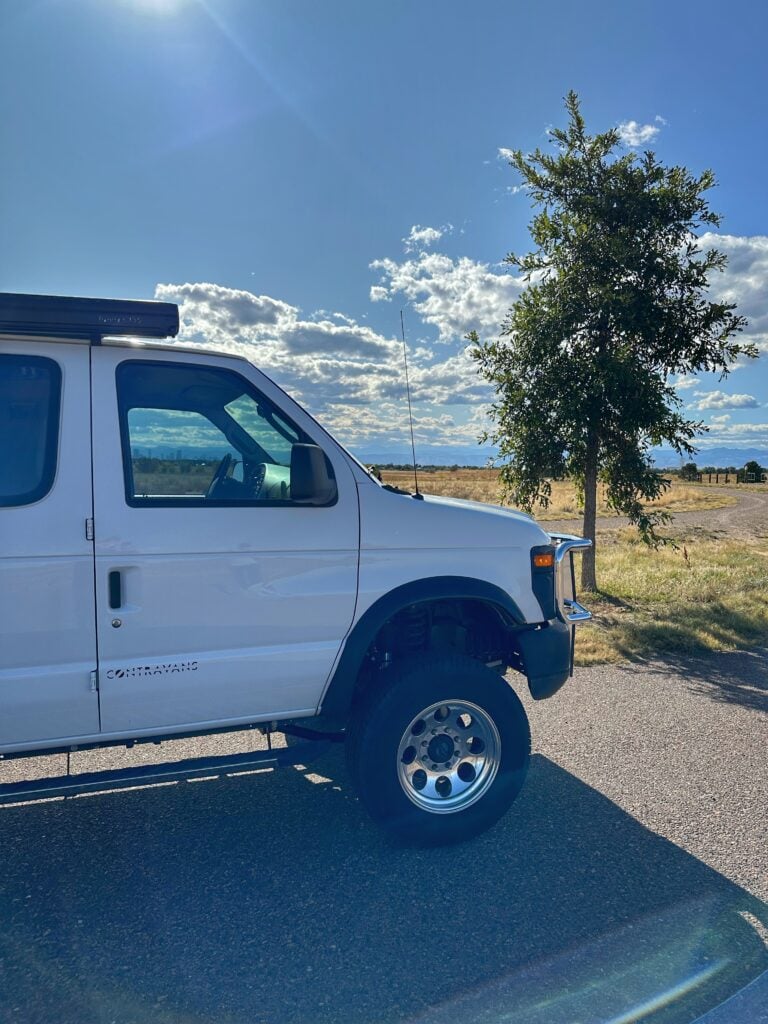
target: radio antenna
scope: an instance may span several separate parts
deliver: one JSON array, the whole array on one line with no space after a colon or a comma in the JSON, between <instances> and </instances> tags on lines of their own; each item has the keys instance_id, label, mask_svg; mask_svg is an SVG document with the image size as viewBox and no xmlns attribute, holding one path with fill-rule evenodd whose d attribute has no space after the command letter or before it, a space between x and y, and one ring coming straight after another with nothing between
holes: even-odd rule
<instances>
[{"instance_id":1,"label":"radio antenna","mask_svg":"<svg viewBox=\"0 0 768 1024\"><path fill-rule=\"evenodd\" d=\"M402 338L405 374L405 378L409 418L415 488L414 498L423 499L423 495L419 491L416 456L415 451L414 432L409 381L407 357L407 349L404 325L403 311L401 308L400 312L401 334Z\"/></svg>"}]
</instances>

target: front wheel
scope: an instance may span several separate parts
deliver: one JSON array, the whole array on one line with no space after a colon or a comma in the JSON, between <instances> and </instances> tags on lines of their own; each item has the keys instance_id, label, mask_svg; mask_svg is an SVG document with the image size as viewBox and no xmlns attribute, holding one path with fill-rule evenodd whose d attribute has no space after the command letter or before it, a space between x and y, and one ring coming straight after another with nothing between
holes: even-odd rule
<instances>
[{"instance_id":1,"label":"front wheel","mask_svg":"<svg viewBox=\"0 0 768 1024\"><path fill-rule=\"evenodd\" d=\"M352 716L347 737L347 763L356 789L369 814L389 831L409 842L432 845L452 843L475 836L490 827L505 813L523 786L530 758L530 732L525 712L517 695L497 672L470 658L459 656L426 656L383 671L380 679L361 699Z\"/></svg>"}]
</instances>

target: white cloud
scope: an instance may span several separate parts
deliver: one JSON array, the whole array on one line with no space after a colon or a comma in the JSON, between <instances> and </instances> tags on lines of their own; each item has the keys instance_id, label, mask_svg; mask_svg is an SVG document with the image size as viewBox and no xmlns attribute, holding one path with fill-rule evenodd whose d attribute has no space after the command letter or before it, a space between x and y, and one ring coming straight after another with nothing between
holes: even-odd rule
<instances>
[{"instance_id":1,"label":"white cloud","mask_svg":"<svg viewBox=\"0 0 768 1024\"><path fill-rule=\"evenodd\" d=\"M409 299L424 321L437 327L442 341L454 340L473 328L495 335L509 307L526 286L522 278L466 257L452 258L438 252L422 253L401 261L385 259L373 261L371 268L382 273L379 283L374 285L376 301L399 292ZM711 292L714 299L737 303L737 311L748 318L748 327L741 337L768 352L768 236L730 236L707 232L699 238L701 250L715 247L727 254L729 260L725 273L713 275ZM680 391L698 384L698 378L688 377L673 382Z\"/></svg>"},{"instance_id":2,"label":"white cloud","mask_svg":"<svg viewBox=\"0 0 768 1024\"><path fill-rule=\"evenodd\" d=\"M637 147L645 144L653 140L658 134L660 129L657 125L651 124L641 124L634 120L619 123L618 128L621 141L628 147Z\"/></svg>"},{"instance_id":3,"label":"white cloud","mask_svg":"<svg viewBox=\"0 0 768 1024\"><path fill-rule=\"evenodd\" d=\"M711 410L757 408L760 404L754 396L747 394L728 394L719 390L712 391L695 391L694 396L700 399L690 407L700 411Z\"/></svg>"},{"instance_id":4,"label":"white cloud","mask_svg":"<svg viewBox=\"0 0 768 1024\"><path fill-rule=\"evenodd\" d=\"M734 424L723 428L722 432L728 436L736 436L748 438L753 438L757 436L762 438L768 441L768 423L751 423L747 424Z\"/></svg>"},{"instance_id":5,"label":"white cloud","mask_svg":"<svg viewBox=\"0 0 768 1024\"><path fill-rule=\"evenodd\" d=\"M479 378L474 361L470 357L467 347L462 345L454 354L443 360L414 366L410 373L410 381L414 397L421 401L437 406L458 405L472 405L488 403L491 397L490 387Z\"/></svg>"},{"instance_id":6,"label":"white cloud","mask_svg":"<svg viewBox=\"0 0 768 1024\"><path fill-rule=\"evenodd\" d=\"M401 341L389 338L341 313L321 310L309 317L302 316L298 308L280 300L214 284L165 284L156 286L156 298L179 303L182 326L179 342L207 344L246 356L322 420L345 443L379 452L404 450L406 440L405 397ZM480 382L463 344L446 358L436 359L431 348L417 343L409 356L417 441L421 445L474 446L478 433L472 409L489 401L489 388Z\"/></svg>"},{"instance_id":7,"label":"white cloud","mask_svg":"<svg viewBox=\"0 0 768 1024\"><path fill-rule=\"evenodd\" d=\"M281 332L280 339L289 353L310 355L321 353L328 353L363 356L367 358L385 358L391 353L392 345L370 328L355 324L351 326L339 325L329 321L309 322L303 323L299 321L291 327L287 327Z\"/></svg>"},{"instance_id":8,"label":"white cloud","mask_svg":"<svg viewBox=\"0 0 768 1024\"><path fill-rule=\"evenodd\" d=\"M674 387L679 391L689 389L700 383L699 377L683 377L671 382Z\"/></svg>"},{"instance_id":9,"label":"white cloud","mask_svg":"<svg viewBox=\"0 0 768 1024\"><path fill-rule=\"evenodd\" d=\"M768 423L741 423L739 424L715 424L711 430L706 436L706 446L711 447L714 443L727 442L742 446L768 444Z\"/></svg>"},{"instance_id":10,"label":"white cloud","mask_svg":"<svg viewBox=\"0 0 768 1024\"><path fill-rule=\"evenodd\" d=\"M376 400L380 385L399 376L400 345L395 338L387 338L370 327L339 314L317 314L318 318L303 318L298 308L283 301L217 285L199 284L159 284L156 289L156 298L179 303L182 327L179 340L205 343L247 356L303 401L310 402L315 411L320 411L329 400L345 400L355 403Z\"/></svg>"},{"instance_id":11,"label":"white cloud","mask_svg":"<svg viewBox=\"0 0 768 1024\"><path fill-rule=\"evenodd\" d=\"M156 297L180 303L183 342L203 342L248 356L349 444L373 452L405 451L407 427L399 322L388 302L401 298L414 310L408 321L409 357L419 447L442 445L473 448L484 423L491 394L468 355L464 335L475 328L483 338L495 338L510 307L526 286L522 279L500 266L423 250L397 259L376 260L371 266L381 279L371 287L371 310L388 329L386 333L341 312L320 309L310 314L281 299L211 283L158 284ZM731 266L714 280L713 297L735 302L751 322L745 336L768 351L768 237L739 237L710 233L700 239L702 248L715 246L728 254ZM768 440L766 424L739 424L725 419L729 409L750 409L768 400L761 386L762 360L739 393L731 396L697 376L678 378L671 383L697 408L714 414L706 442L761 443Z\"/></svg>"},{"instance_id":12,"label":"white cloud","mask_svg":"<svg viewBox=\"0 0 768 1024\"><path fill-rule=\"evenodd\" d=\"M712 283L712 294L720 301L737 303L737 312L747 317L749 323L743 337L753 342L764 351L768 351L768 235L745 236L723 235L708 231L699 238L701 249L715 248L727 255L728 263L725 272L714 277Z\"/></svg>"},{"instance_id":13,"label":"white cloud","mask_svg":"<svg viewBox=\"0 0 768 1024\"><path fill-rule=\"evenodd\" d=\"M396 351L397 341L385 339L366 325L359 324L343 314L319 311L314 318L302 319L299 308L280 300L210 283L181 284L157 284L155 292L156 298L180 304L181 335L189 340L203 337L210 343L226 346L257 343L268 348L282 348L286 354L299 352L308 355L333 351L347 359L366 357L385 357Z\"/></svg>"},{"instance_id":14,"label":"white cloud","mask_svg":"<svg viewBox=\"0 0 768 1024\"><path fill-rule=\"evenodd\" d=\"M286 303L266 296L259 296L244 290L233 289L210 283L189 283L181 285L157 285L156 298L179 303L182 307L182 318L187 310L194 310L197 316L204 316L208 324L215 325L217 330L228 330L235 326L239 328L261 325L276 325L279 320L292 315L295 310Z\"/></svg>"},{"instance_id":15,"label":"white cloud","mask_svg":"<svg viewBox=\"0 0 768 1024\"><path fill-rule=\"evenodd\" d=\"M424 322L436 327L441 341L447 342L459 340L470 330L477 329L481 334L495 336L509 308L526 285L522 279L511 274L492 270L489 265L463 257L455 259L436 253L422 253L401 263L388 259L374 261L370 268L380 271L389 294L400 292L408 299Z\"/></svg>"},{"instance_id":16,"label":"white cloud","mask_svg":"<svg viewBox=\"0 0 768 1024\"><path fill-rule=\"evenodd\" d=\"M421 251L432 246L446 234L450 233L453 229L451 224L447 224L439 228L417 225L412 226L407 237L403 238L404 248L405 252Z\"/></svg>"},{"instance_id":17,"label":"white cloud","mask_svg":"<svg viewBox=\"0 0 768 1024\"><path fill-rule=\"evenodd\" d=\"M510 149L506 147L499 147L497 151L498 158L507 162L511 161L514 155L514 150Z\"/></svg>"}]
</instances>

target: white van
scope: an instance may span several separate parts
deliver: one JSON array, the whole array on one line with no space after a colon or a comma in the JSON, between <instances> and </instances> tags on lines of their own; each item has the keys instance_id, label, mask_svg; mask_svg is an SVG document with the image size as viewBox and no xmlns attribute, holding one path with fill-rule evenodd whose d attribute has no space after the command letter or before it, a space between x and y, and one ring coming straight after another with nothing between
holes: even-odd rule
<instances>
[{"instance_id":1,"label":"white van","mask_svg":"<svg viewBox=\"0 0 768 1024\"><path fill-rule=\"evenodd\" d=\"M526 713L504 673L509 667L526 676L535 699L555 694L572 670L573 624L590 616L575 600L572 554L590 542L546 533L528 515L476 503L403 493L384 486L262 372L238 356L157 341L178 333L178 308L166 303L0 294L0 757L5 758L256 726L312 739L345 737L351 779L373 818L408 840L444 843L478 833L497 820L517 795L528 767L530 739ZM1 786L0 800L19 800L196 773L295 757L286 751L48 780Z\"/></svg>"}]
</instances>

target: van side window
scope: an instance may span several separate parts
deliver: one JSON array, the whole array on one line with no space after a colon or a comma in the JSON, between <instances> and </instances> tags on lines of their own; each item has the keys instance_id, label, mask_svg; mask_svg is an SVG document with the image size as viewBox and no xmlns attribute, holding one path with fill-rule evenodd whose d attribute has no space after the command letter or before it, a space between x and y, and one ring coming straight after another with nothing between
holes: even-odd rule
<instances>
[{"instance_id":1,"label":"van side window","mask_svg":"<svg viewBox=\"0 0 768 1024\"><path fill-rule=\"evenodd\" d=\"M51 489L56 472L61 394L61 370L57 363L45 357L2 354L0 358L0 507L16 507L31 504L44 498Z\"/></svg>"},{"instance_id":2,"label":"van side window","mask_svg":"<svg viewBox=\"0 0 768 1024\"><path fill-rule=\"evenodd\" d=\"M116 368L127 503L136 506L203 507L222 505L292 505L290 490L290 471L293 445L312 443L311 439L262 396L246 379L233 371L204 365L130 360Z\"/></svg>"}]
</instances>

